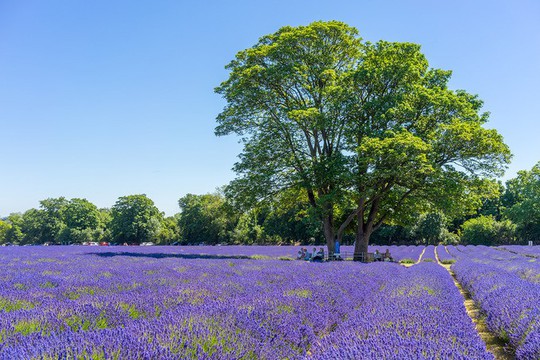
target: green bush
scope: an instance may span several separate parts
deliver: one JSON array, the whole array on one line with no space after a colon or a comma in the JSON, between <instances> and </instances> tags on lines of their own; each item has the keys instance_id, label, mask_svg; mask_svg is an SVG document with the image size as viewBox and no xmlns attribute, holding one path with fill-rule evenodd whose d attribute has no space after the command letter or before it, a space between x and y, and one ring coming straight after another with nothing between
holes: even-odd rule
<instances>
[{"instance_id":1,"label":"green bush","mask_svg":"<svg viewBox=\"0 0 540 360\"><path fill-rule=\"evenodd\" d=\"M408 259L403 259L399 261L399 263L404 264L415 264L416 262L415 260L407 258Z\"/></svg>"},{"instance_id":2,"label":"green bush","mask_svg":"<svg viewBox=\"0 0 540 360\"><path fill-rule=\"evenodd\" d=\"M281 256L277 259L279 260L286 261L291 261L295 260L295 259L289 256Z\"/></svg>"},{"instance_id":3,"label":"green bush","mask_svg":"<svg viewBox=\"0 0 540 360\"><path fill-rule=\"evenodd\" d=\"M516 226L509 220L497 221L491 216L480 216L478 217L467 220L462 226L461 242L466 244L479 245L488 245L510 244L515 242Z\"/></svg>"}]
</instances>

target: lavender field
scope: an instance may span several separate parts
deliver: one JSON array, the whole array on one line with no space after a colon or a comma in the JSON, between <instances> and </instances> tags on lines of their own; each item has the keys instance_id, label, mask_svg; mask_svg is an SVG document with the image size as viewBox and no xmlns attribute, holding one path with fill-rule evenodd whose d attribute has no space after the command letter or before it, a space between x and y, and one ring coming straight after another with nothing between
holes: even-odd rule
<instances>
[{"instance_id":1,"label":"lavender field","mask_svg":"<svg viewBox=\"0 0 540 360\"><path fill-rule=\"evenodd\" d=\"M298 247L104 247L0 247L0 359L373 359L492 359L465 308L463 298L449 273L437 260L456 260L452 267L457 277L485 313L487 325L513 348L518 359L540 359L540 297L539 270L535 256L537 248L499 249L483 247L388 247L396 259L411 259L419 263L407 268L397 263L380 263L363 264L350 261L319 263L286 260L294 257ZM384 251L387 247L372 247Z\"/></svg>"}]
</instances>

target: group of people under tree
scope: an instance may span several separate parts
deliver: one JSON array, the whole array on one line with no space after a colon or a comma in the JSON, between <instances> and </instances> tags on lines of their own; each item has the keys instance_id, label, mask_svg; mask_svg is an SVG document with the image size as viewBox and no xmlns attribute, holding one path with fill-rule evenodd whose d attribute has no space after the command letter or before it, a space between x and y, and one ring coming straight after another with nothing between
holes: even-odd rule
<instances>
[{"instance_id":1,"label":"group of people under tree","mask_svg":"<svg viewBox=\"0 0 540 360\"><path fill-rule=\"evenodd\" d=\"M318 251L314 246L313 251L314 252L308 252L310 251L306 248L302 248L298 251L297 260L303 260L316 262L320 262L324 261L325 255L324 250L321 246Z\"/></svg>"},{"instance_id":2,"label":"group of people under tree","mask_svg":"<svg viewBox=\"0 0 540 360\"><path fill-rule=\"evenodd\" d=\"M374 256L373 257L374 261L383 261L392 262L394 261L390 254L389 249L386 249L385 253L383 254L380 253L379 250L375 250Z\"/></svg>"},{"instance_id":3,"label":"group of people under tree","mask_svg":"<svg viewBox=\"0 0 540 360\"><path fill-rule=\"evenodd\" d=\"M322 247L318 250L314 247L312 253L306 248L301 248L298 252L296 259L299 260L312 261L317 262L321 262L325 260L325 253ZM394 262L394 260L390 253L389 248L383 253L379 252L379 250L375 250L373 254L373 261L377 261ZM342 260L340 253L336 253L332 255L334 260ZM337 248L339 252L339 243L338 244Z\"/></svg>"}]
</instances>

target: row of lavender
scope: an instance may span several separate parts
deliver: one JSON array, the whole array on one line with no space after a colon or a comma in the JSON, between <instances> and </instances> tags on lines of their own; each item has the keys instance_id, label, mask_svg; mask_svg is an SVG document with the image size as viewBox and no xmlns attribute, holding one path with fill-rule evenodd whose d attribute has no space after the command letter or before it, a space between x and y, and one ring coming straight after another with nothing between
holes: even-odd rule
<instances>
[{"instance_id":1,"label":"row of lavender","mask_svg":"<svg viewBox=\"0 0 540 360\"><path fill-rule=\"evenodd\" d=\"M365 264L345 262L321 264L290 261L239 259L228 257L183 256L174 248L94 249L75 247L11 248L0 252L1 279L0 298L0 359L54 359L81 358L112 359L300 359L304 358L329 359L370 358L393 359L449 358L460 359L491 359L465 312L460 295L445 270L434 263L423 263L408 269L392 263Z\"/></svg>"},{"instance_id":2,"label":"row of lavender","mask_svg":"<svg viewBox=\"0 0 540 360\"><path fill-rule=\"evenodd\" d=\"M459 254L464 254L470 259L477 263L481 263L492 266L504 271L512 273L525 280L540 285L540 260L523 254L508 251L503 248L493 248L485 246L458 246Z\"/></svg>"},{"instance_id":3,"label":"row of lavender","mask_svg":"<svg viewBox=\"0 0 540 360\"><path fill-rule=\"evenodd\" d=\"M436 247L436 251L438 259L441 263L446 264L454 263L455 261L454 257L449 253L447 248L443 245L439 245Z\"/></svg>"},{"instance_id":4,"label":"row of lavender","mask_svg":"<svg viewBox=\"0 0 540 360\"><path fill-rule=\"evenodd\" d=\"M486 322L490 330L507 340L516 350L516 358L521 359L540 359L540 285L538 281L540 269L536 260L500 249L496 249L483 246L461 246L455 247L449 246L448 250L458 260L452 267L459 282L467 289L486 315Z\"/></svg>"},{"instance_id":5,"label":"row of lavender","mask_svg":"<svg viewBox=\"0 0 540 360\"><path fill-rule=\"evenodd\" d=\"M512 245L507 245L505 246L501 246L500 248L504 250L534 258L540 258L540 246L534 246Z\"/></svg>"}]
</instances>

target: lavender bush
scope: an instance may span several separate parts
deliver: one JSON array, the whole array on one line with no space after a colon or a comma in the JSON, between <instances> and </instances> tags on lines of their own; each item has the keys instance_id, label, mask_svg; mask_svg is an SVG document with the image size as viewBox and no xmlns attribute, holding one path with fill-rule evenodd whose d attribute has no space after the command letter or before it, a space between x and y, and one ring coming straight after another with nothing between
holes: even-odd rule
<instances>
[{"instance_id":1,"label":"lavender bush","mask_svg":"<svg viewBox=\"0 0 540 360\"><path fill-rule=\"evenodd\" d=\"M439 260L441 263L446 264L454 263L455 261L454 257L447 251L446 247L442 245L438 245L436 248L436 252Z\"/></svg>"},{"instance_id":2,"label":"lavender bush","mask_svg":"<svg viewBox=\"0 0 540 360\"><path fill-rule=\"evenodd\" d=\"M504 250L507 250L511 252L535 258L540 258L540 246L536 245L536 246L511 245L510 245L505 245L507 246L501 246L500 248Z\"/></svg>"},{"instance_id":3,"label":"lavender bush","mask_svg":"<svg viewBox=\"0 0 540 360\"><path fill-rule=\"evenodd\" d=\"M540 285L540 260L524 255L519 254L496 248L492 248L485 246L461 246L457 248L456 256L459 257L468 259L478 263L486 264L507 272L513 273L522 279Z\"/></svg>"},{"instance_id":4,"label":"lavender bush","mask_svg":"<svg viewBox=\"0 0 540 360\"><path fill-rule=\"evenodd\" d=\"M531 263L529 258L507 252L481 246L473 247L452 247L450 250L458 260L452 267L459 282L467 289L486 315L486 322L490 330L509 342L516 350L516 358L521 359L540 359L540 309L539 305L540 295L540 286L530 278L531 271L523 273L524 269L531 269L536 266Z\"/></svg>"},{"instance_id":5,"label":"lavender bush","mask_svg":"<svg viewBox=\"0 0 540 360\"><path fill-rule=\"evenodd\" d=\"M422 261L428 262L432 262L436 261L435 250L435 246L431 245L428 245L425 249L425 250L422 256Z\"/></svg>"}]
</instances>

